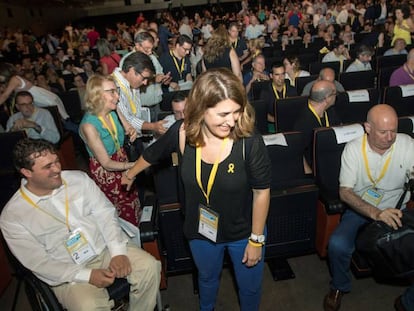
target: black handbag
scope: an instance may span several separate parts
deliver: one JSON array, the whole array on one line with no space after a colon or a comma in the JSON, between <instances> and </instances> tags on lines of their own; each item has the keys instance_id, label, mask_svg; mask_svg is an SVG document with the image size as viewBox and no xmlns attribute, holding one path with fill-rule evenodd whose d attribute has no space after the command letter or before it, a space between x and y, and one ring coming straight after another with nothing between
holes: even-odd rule
<instances>
[{"instance_id":1,"label":"black handbag","mask_svg":"<svg viewBox=\"0 0 414 311\"><path fill-rule=\"evenodd\" d=\"M414 276L414 209L403 209L402 227L396 230L381 221L374 221L363 228L358 235L356 241L356 251L364 257L370 266L375 277L380 279L399 278L408 278ZM400 209L405 196L408 190L412 190L414 181L410 180L404 187L404 191L397 204L396 208Z\"/></svg>"}]
</instances>

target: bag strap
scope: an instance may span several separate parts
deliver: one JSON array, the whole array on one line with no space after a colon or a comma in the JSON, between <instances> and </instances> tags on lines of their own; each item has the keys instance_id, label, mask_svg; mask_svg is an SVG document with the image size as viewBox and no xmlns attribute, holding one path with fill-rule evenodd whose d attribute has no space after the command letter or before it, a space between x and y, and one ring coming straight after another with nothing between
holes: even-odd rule
<instances>
[{"instance_id":1,"label":"bag strap","mask_svg":"<svg viewBox=\"0 0 414 311\"><path fill-rule=\"evenodd\" d=\"M401 209L402 204L406 195L407 191L414 186L414 181L413 179L409 179L404 185L404 190L400 198L399 199L395 208L397 209Z\"/></svg>"}]
</instances>

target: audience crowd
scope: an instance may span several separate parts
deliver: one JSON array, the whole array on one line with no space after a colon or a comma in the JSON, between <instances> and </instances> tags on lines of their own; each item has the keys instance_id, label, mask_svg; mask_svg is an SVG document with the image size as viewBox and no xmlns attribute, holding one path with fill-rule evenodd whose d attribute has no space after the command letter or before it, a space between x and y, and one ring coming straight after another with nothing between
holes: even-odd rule
<instances>
[{"instance_id":1,"label":"audience crowd","mask_svg":"<svg viewBox=\"0 0 414 311\"><path fill-rule=\"evenodd\" d=\"M184 118L186 94L201 73L213 68L228 67L243 84L248 99L262 99L266 105L270 133L276 118L273 106L275 100L300 95L309 96L309 104L295 124L295 128L306 133L307 147L304 162L306 172L311 172L312 163L310 146L313 127L336 125L342 123L328 108L334 105L336 93L345 91L343 86L337 81L333 69L324 69L302 89L298 89L296 83L298 77L310 77L309 63L300 65L304 55L317 55L317 63L340 62L339 72L377 71L374 61L376 57L407 54L407 62L392 74L390 85L414 84L414 50L411 45L414 31L414 4L410 1L369 0L365 1L347 0L329 1L321 0L249 2L242 0L241 9L225 10L219 4L192 11L188 8L158 12L153 17L141 12L133 25L119 20L114 27L108 26L102 29L93 24L82 28L68 23L60 33L47 33L38 37L29 30L5 28L0 31L0 63L7 63L8 74L0 73L0 111L10 119L2 117L0 131L24 130L30 138L44 138L56 144L60 137L56 127L48 111L38 107L53 106L32 92L40 88L56 96L63 126L77 135L80 123L80 135L85 143L90 160L90 172L98 186L102 188L102 172L117 179L116 189L120 188L120 179L123 173L129 179L127 174L132 165L127 159L123 146L125 133L143 149L150 145L148 137L160 138L175 121ZM139 223L140 204L135 191L129 213L111 193L115 186L103 191L120 212L120 216L135 224ZM169 118L162 112L165 98L170 92L182 91L167 110L171 111ZM254 82L267 82L259 94L255 93ZM77 101L66 100L68 92L77 95ZM81 112L80 116L71 115L75 104ZM339 310L336 299L333 305L330 310Z\"/></svg>"}]
</instances>

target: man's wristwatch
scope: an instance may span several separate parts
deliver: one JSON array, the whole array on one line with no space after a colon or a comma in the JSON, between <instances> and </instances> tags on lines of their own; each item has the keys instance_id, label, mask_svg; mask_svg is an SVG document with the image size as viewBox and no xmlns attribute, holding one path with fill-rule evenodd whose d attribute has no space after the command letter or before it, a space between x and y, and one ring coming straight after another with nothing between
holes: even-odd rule
<instances>
[{"instance_id":1,"label":"man's wristwatch","mask_svg":"<svg viewBox=\"0 0 414 311\"><path fill-rule=\"evenodd\" d=\"M251 240L253 242L258 243L264 245L265 243L265 236L263 235L257 235L253 233L251 233L249 240Z\"/></svg>"}]
</instances>

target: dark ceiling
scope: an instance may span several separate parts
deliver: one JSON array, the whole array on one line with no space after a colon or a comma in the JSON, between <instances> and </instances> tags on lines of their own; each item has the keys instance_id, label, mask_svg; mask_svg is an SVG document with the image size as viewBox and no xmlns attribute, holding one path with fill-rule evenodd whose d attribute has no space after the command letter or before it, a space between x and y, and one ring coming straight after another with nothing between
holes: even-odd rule
<instances>
[{"instance_id":1,"label":"dark ceiling","mask_svg":"<svg viewBox=\"0 0 414 311\"><path fill-rule=\"evenodd\" d=\"M27 7L31 8L50 7L81 7L99 5L104 3L104 0L0 0L0 3L4 3L7 4Z\"/></svg>"}]
</instances>

